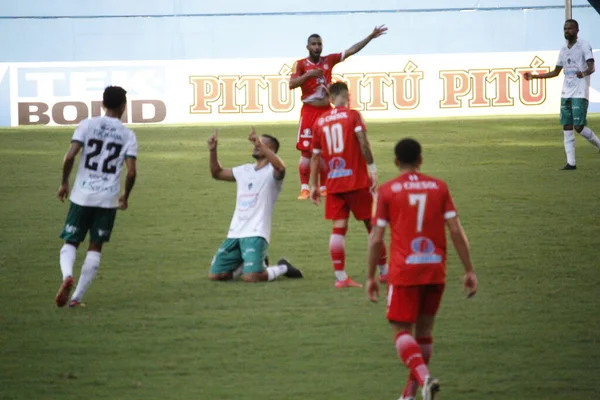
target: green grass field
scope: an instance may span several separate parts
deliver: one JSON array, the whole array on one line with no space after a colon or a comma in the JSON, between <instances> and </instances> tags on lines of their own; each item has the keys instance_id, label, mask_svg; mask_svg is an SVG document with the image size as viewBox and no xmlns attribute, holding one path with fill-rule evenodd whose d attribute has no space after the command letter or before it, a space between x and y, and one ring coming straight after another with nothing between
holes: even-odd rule
<instances>
[{"instance_id":1,"label":"green grass field","mask_svg":"<svg viewBox=\"0 0 600 400\"><path fill-rule=\"evenodd\" d=\"M57 256L62 243L58 237L68 206L56 200L62 159L70 141L71 129L4 129L0 133L0 399L5 400L176 400L256 399L265 400L393 400L399 398L407 373L395 354L392 334L385 319L385 300L370 305L361 289L335 290L327 245L330 229L321 208L296 200L299 184L296 170L295 125L258 126L258 130L280 136L289 172L275 212L270 260L284 255L303 270L307 279L257 284L207 282L209 262L227 231L235 200L235 185L211 180L205 143L210 127L140 127L136 129L139 145L139 173L128 211L119 213L111 242L105 247L99 273L85 299L86 309L57 309L53 299L62 279ZM600 154L581 137L577 138L578 171L556 171L565 164L561 130L556 117L543 118L450 120L370 123L370 134L382 180L394 177L393 144L404 135L417 138L424 145L424 171L448 181L467 232L480 281L480 293L467 302L459 290L462 271L454 250L450 251L447 289L436 327L432 372L442 380L441 400L551 400L600 398L596 380L600 372L599 315L600 293L598 199L600 195ZM246 126L220 127L220 158L225 167L251 161ZM347 270L356 280L364 281L367 249L365 230L354 220L347 237ZM600 117L592 117L589 125L600 132ZM78 273L86 250L81 247L75 269Z\"/></svg>"}]
</instances>

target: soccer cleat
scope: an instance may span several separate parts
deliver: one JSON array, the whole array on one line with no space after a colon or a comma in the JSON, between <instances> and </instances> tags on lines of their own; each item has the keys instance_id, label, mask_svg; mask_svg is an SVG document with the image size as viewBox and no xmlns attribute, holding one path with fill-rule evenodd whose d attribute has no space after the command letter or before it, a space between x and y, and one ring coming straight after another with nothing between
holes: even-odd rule
<instances>
[{"instance_id":1,"label":"soccer cleat","mask_svg":"<svg viewBox=\"0 0 600 400\"><path fill-rule=\"evenodd\" d=\"M423 400L435 400L437 394L440 390L440 384L438 379L428 376L425 381L422 390L422 396Z\"/></svg>"},{"instance_id":2,"label":"soccer cleat","mask_svg":"<svg viewBox=\"0 0 600 400\"><path fill-rule=\"evenodd\" d=\"M69 307L72 308L81 307L85 307L85 304L80 302L77 300L71 300L69 303Z\"/></svg>"},{"instance_id":3,"label":"soccer cleat","mask_svg":"<svg viewBox=\"0 0 600 400\"><path fill-rule=\"evenodd\" d=\"M322 190L321 189L320 194L322 197L326 197L327 193L327 192L326 188L325 190Z\"/></svg>"},{"instance_id":4,"label":"soccer cleat","mask_svg":"<svg viewBox=\"0 0 600 400\"><path fill-rule=\"evenodd\" d=\"M416 398L414 397L401 397L397 400L416 400Z\"/></svg>"},{"instance_id":5,"label":"soccer cleat","mask_svg":"<svg viewBox=\"0 0 600 400\"><path fill-rule=\"evenodd\" d=\"M349 277L345 280L341 281L336 281L335 283L335 287L337 288L341 288L352 287L361 288L363 285L359 283L355 282L350 278Z\"/></svg>"},{"instance_id":6,"label":"soccer cleat","mask_svg":"<svg viewBox=\"0 0 600 400\"><path fill-rule=\"evenodd\" d=\"M300 194L297 198L299 200L306 200L310 198L310 191L305 189L303 190L302 190Z\"/></svg>"},{"instance_id":7,"label":"soccer cleat","mask_svg":"<svg viewBox=\"0 0 600 400\"><path fill-rule=\"evenodd\" d=\"M289 278L303 278L303 274L302 273L299 269L295 267L288 261L284 258L281 258L277 263L277 265L286 265L287 267L287 272L283 275Z\"/></svg>"},{"instance_id":8,"label":"soccer cleat","mask_svg":"<svg viewBox=\"0 0 600 400\"><path fill-rule=\"evenodd\" d=\"M574 165L567 164L562 168L559 170L575 170L578 168Z\"/></svg>"},{"instance_id":9,"label":"soccer cleat","mask_svg":"<svg viewBox=\"0 0 600 400\"><path fill-rule=\"evenodd\" d=\"M60 287L55 299L57 307L63 307L67 304L69 295L72 289L73 285L73 278L69 276L63 282Z\"/></svg>"},{"instance_id":10,"label":"soccer cleat","mask_svg":"<svg viewBox=\"0 0 600 400\"><path fill-rule=\"evenodd\" d=\"M388 279L388 274L383 274L379 276L379 282L382 283L387 283Z\"/></svg>"}]
</instances>

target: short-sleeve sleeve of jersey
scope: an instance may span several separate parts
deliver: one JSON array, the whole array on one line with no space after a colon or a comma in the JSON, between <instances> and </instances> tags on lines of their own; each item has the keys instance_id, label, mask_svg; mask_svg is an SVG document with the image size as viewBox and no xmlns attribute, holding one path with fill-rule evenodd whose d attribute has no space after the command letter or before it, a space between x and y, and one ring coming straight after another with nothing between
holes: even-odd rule
<instances>
[{"instance_id":1,"label":"short-sleeve sleeve of jersey","mask_svg":"<svg viewBox=\"0 0 600 400\"><path fill-rule=\"evenodd\" d=\"M366 132L366 125L362 117L361 113L355 110L352 110L353 118L353 128L355 133L359 132L361 131Z\"/></svg>"},{"instance_id":2,"label":"short-sleeve sleeve of jersey","mask_svg":"<svg viewBox=\"0 0 600 400\"><path fill-rule=\"evenodd\" d=\"M331 66L332 69L333 67L333 66L343 61L345 54L346 53L343 52L339 53L330 54L327 56L327 60L328 62Z\"/></svg>"},{"instance_id":3,"label":"short-sleeve sleeve of jersey","mask_svg":"<svg viewBox=\"0 0 600 400\"><path fill-rule=\"evenodd\" d=\"M291 74L291 78L297 78L303 75L305 71L304 70L304 66L303 68L304 63L302 63L300 59L293 64Z\"/></svg>"},{"instance_id":4,"label":"short-sleeve sleeve of jersey","mask_svg":"<svg viewBox=\"0 0 600 400\"><path fill-rule=\"evenodd\" d=\"M88 121L87 119L80 122L75 130L71 140L71 142L77 142L83 144L85 143L85 137L88 129L89 119Z\"/></svg>"},{"instance_id":5,"label":"short-sleeve sleeve of jersey","mask_svg":"<svg viewBox=\"0 0 600 400\"><path fill-rule=\"evenodd\" d=\"M232 168L232 174L235 180L238 181L241 177L243 173L243 165L235 167Z\"/></svg>"},{"instance_id":6,"label":"short-sleeve sleeve of jersey","mask_svg":"<svg viewBox=\"0 0 600 400\"><path fill-rule=\"evenodd\" d=\"M444 214L444 219L447 220L455 217L458 215L457 212L454 202L447 186L445 187Z\"/></svg>"},{"instance_id":7,"label":"short-sleeve sleeve of jersey","mask_svg":"<svg viewBox=\"0 0 600 400\"><path fill-rule=\"evenodd\" d=\"M125 153L125 158L137 158L138 149L137 140L135 135L132 131L131 134L126 146Z\"/></svg>"},{"instance_id":8,"label":"short-sleeve sleeve of jersey","mask_svg":"<svg viewBox=\"0 0 600 400\"><path fill-rule=\"evenodd\" d=\"M583 48L584 57L586 61L590 60L594 60L594 57L591 45L590 43L586 42Z\"/></svg>"},{"instance_id":9,"label":"short-sleeve sleeve of jersey","mask_svg":"<svg viewBox=\"0 0 600 400\"><path fill-rule=\"evenodd\" d=\"M389 222L389 193L386 189L386 186L383 186L378 189L377 196L376 208L373 219L373 224L382 228L387 226Z\"/></svg>"},{"instance_id":10,"label":"short-sleeve sleeve of jersey","mask_svg":"<svg viewBox=\"0 0 600 400\"><path fill-rule=\"evenodd\" d=\"M562 48L559 53L558 58L555 66L562 67L564 66L563 59L564 50Z\"/></svg>"}]
</instances>

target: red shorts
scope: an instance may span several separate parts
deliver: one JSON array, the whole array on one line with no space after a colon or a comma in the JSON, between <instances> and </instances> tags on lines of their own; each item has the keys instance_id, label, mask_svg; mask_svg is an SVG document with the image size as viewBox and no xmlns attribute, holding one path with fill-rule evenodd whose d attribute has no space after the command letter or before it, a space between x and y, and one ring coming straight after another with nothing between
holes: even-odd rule
<instances>
[{"instance_id":1,"label":"red shorts","mask_svg":"<svg viewBox=\"0 0 600 400\"><path fill-rule=\"evenodd\" d=\"M325 218L328 220L341 220L348 219L351 211L357 220L362 220L371 219L372 215L373 201L373 196L370 187L349 192L339 193L327 193L325 204Z\"/></svg>"},{"instance_id":2,"label":"red shorts","mask_svg":"<svg viewBox=\"0 0 600 400\"><path fill-rule=\"evenodd\" d=\"M301 115L297 137L297 142L296 149L305 152L310 152L311 150L312 136L313 138L312 129L319 116L332 108L331 105L317 107L309 104L304 103L301 110ZM310 153L309 153L307 157L311 157Z\"/></svg>"},{"instance_id":3,"label":"red shorts","mask_svg":"<svg viewBox=\"0 0 600 400\"><path fill-rule=\"evenodd\" d=\"M387 319L392 322L415 323L419 316L435 316L439 308L444 290L445 284L433 284L431 285L405 286L398 286L388 285L387 304Z\"/></svg>"}]
</instances>

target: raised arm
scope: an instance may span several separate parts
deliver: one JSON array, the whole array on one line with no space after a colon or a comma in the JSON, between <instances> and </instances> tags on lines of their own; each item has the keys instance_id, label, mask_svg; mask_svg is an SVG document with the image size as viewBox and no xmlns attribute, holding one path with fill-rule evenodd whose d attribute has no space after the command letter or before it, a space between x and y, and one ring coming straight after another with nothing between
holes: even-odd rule
<instances>
[{"instance_id":1,"label":"raised arm","mask_svg":"<svg viewBox=\"0 0 600 400\"><path fill-rule=\"evenodd\" d=\"M282 159L270 148L266 145L256 133L254 127L252 127L248 138L250 142L254 144L255 146L259 146L263 154L268 162L273 166L274 170L273 174L276 180L283 180L285 176L286 168L284 163Z\"/></svg>"},{"instance_id":2,"label":"raised arm","mask_svg":"<svg viewBox=\"0 0 600 400\"><path fill-rule=\"evenodd\" d=\"M345 59L357 53L363 49L371 40L379 37L385 34L388 29L385 25L382 25L374 28L373 32L364 39L356 43L345 51Z\"/></svg>"},{"instance_id":3,"label":"raised arm","mask_svg":"<svg viewBox=\"0 0 600 400\"><path fill-rule=\"evenodd\" d=\"M218 160L217 150L218 142L218 129L216 129L213 134L208 138L207 142L209 150L210 155L209 160L209 165L212 177L217 180L233 182L235 179L233 173L231 169L223 169Z\"/></svg>"},{"instance_id":4,"label":"raised arm","mask_svg":"<svg viewBox=\"0 0 600 400\"><path fill-rule=\"evenodd\" d=\"M74 161L77 155L81 149L83 145L81 142L76 141L72 141L71 145L63 160L62 176L61 183L59 188L57 197L62 203L66 199L69 193L69 177L74 165Z\"/></svg>"}]
</instances>

